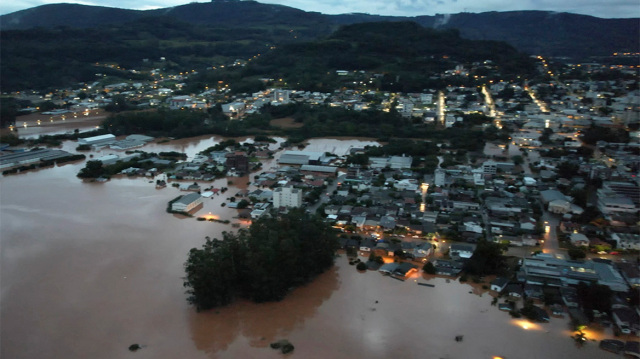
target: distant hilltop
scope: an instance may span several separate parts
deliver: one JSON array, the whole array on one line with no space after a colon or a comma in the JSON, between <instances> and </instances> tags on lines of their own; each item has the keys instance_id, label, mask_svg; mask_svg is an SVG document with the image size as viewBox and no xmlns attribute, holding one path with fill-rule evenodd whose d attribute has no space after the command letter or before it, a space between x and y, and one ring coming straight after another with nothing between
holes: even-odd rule
<instances>
[{"instance_id":1,"label":"distant hilltop","mask_svg":"<svg viewBox=\"0 0 640 359\"><path fill-rule=\"evenodd\" d=\"M619 51L638 52L638 34L640 30L640 18L604 19L591 16L543 11L523 11L468 13L410 17L373 15L356 13L336 15L329 15L305 11L282 5L265 4L254 1L214 0L208 3L192 3L180 6L150 10L133 10L73 4L53 4L40 6L0 16L0 30L23 30L35 28L56 28L60 27L79 28L88 28L123 24L149 17L167 17L193 24L221 27L268 26L295 26L302 29L313 26L315 35L327 35L333 32L338 26L364 22L395 21L413 21L427 28L457 28L462 37L474 40L486 40L505 41L521 51L550 56L587 56L608 54Z\"/></svg>"}]
</instances>

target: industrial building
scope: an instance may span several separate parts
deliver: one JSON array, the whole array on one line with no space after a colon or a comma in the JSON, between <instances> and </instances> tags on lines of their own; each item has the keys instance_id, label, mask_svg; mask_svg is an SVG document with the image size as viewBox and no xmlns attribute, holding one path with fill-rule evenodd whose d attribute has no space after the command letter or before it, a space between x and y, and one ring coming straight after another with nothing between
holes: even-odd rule
<instances>
[{"instance_id":1,"label":"industrial building","mask_svg":"<svg viewBox=\"0 0 640 359\"><path fill-rule=\"evenodd\" d=\"M53 160L73 155L67 151L57 150L42 149L40 150L36 150L14 153L0 156L0 168L5 168L22 165L26 165L44 160Z\"/></svg>"},{"instance_id":2,"label":"industrial building","mask_svg":"<svg viewBox=\"0 0 640 359\"><path fill-rule=\"evenodd\" d=\"M106 135L102 135L84 138L79 138L78 140L78 144L80 145L101 146L105 146L113 143L116 142L116 137L112 134L104 134Z\"/></svg>"},{"instance_id":3,"label":"industrial building","mask_svg":"<svg viewBox=\"0 0 640 359\"><path fill-rule=\"evenodd\" d=\"M523 281L530 284L557 286L561 286L576 285L580 282L595 283L608 286L611 290L621 292L626 292L629 288L626 282L620 273L611 265L605 262L588 260L566 260L562 255L542 254L536 256L524 259L523 264L518 274L518 278Z\"/></svg>"},{"instance_id":4,"label":"industrial building","mask_svg":"<svg viewBox=\"0 0 640 359\"><path fill-rule=\"evenodd\" d=\"M369 164L370 168L383 168L387 167L393 169L410 169L413 159L411 156L402 156L378 157L369 157Z\"/></svg>"},{"instance_id":5,"label":"industrial building","mask_svg":"<svg viewBox=\"0 0 640 359\"><path fill-rule=\"evenodd\" d=\"M331 157L327 157L324 153L320 152L300 151L285 151L277 161L281 164L304 165L319 165L329 163Z\"/></svg>"},{"instance_id":6,"label":"industrial building","mask_svg":"<svg viewBox=\"0 0 640 359\"><path fill-rule=\"evenodd\" d=\"M202 198L200 194L196 193L191 193L181 197L181 198L171 204L171 210L181 212L188 212L195 208L202 203Z\"/></svg>"},{"instance_id":7,"label":"industrial building","mask_svg":"<svg viewBox=\"0 0 640 359\"><path fill-rule=\"evenodd\" d=\"M146 136L137 134L133 134L128 136L123 140L113 142L109 146L110 148L120 150L124 150L137 147L140 147L153 140L153 137Z\"/></svg>"}]
</instances>

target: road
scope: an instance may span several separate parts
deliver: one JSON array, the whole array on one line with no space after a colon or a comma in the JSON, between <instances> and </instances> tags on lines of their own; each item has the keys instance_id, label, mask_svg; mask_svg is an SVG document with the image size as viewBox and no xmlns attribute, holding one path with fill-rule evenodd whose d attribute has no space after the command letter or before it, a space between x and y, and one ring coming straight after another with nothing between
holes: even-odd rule
<instances>
[{"instance_id":1,"label":"road","mask_svg":"<svg viewBox=\"0 0 640 359\"><path fill-rule=\"evenodd\" d=\"M321 195L319 200L314 204L308 207L309 213L316 213L317 209L323 204L329 203L332 195L333 195L333 191L337 189L339 183L341 183L347 177L344 175L336 178L332 183L328 185L324 193Z\"/></svg>"},{"instance_id":2,"label":"road","mask_svg":"<svg viewBox=\"0 0 640 359\"><path fill-rule=\"evenodd\" d=\"M545 210L542 217L544 228L544 243L542 247L544 253L558 253L560 250L559 244L557 236L557 228L559 224L559 219L554 216Z\"/></svg>"}]
</instances>

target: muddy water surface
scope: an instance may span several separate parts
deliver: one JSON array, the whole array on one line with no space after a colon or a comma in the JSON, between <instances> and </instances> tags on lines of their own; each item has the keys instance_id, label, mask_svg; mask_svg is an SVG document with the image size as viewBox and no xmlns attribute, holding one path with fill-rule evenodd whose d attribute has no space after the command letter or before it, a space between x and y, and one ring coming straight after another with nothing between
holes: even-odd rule
<instances>
[{"instance_id":1,"label":"muddy water surface","mask_svg":"<svg viewBox=\"0 0 640 359\"><path fill-rule=\"evenodd\" d=\"M0 178L1 301L0 316L0 358L282 358L281 354L267 347L271 341L287 337L297 347L291 358L490 358L495 355L511 358L600 358L614 357L590 344L577 350L570 338L566 319L552 319L551 323L526 328L490 305L491 297L479 288L439 278L413 278L404 282L381 276L376 272L359 273L342 257L337 258L335 267L310 284L294 291L280 303L257 304L241 301L227 307L199 314L187 305L182 285L183 265L188 249L202 245L205 236L220 237L222 231L234 230L230 225L198 221L165 213L166 203L181 193L175 188L156 189L149 179L118 178L102 184L80 182L75 176L83 162ZM247 186L248 178L235 179L227 194L207 199L198 214L212 213L234 222L236 211L220 205L226 198ZM184 148L192 154L214 144L215 140L201 138L198 145L184 144ZM349 143L326 144L324 148L348 149L361 143L353 141ZM131 353L126 348L133 343L145 345L139 352ZM170 142L164 147L143 150L155 151L176 149ZM415 283L429 280L435 287L423 287ZM227 186L226 178L214 182L215 187ZM465 335L462 342L454 341L455 335ZM317 150L325 151L319 142Z\"/></svg>"}]
</instances>

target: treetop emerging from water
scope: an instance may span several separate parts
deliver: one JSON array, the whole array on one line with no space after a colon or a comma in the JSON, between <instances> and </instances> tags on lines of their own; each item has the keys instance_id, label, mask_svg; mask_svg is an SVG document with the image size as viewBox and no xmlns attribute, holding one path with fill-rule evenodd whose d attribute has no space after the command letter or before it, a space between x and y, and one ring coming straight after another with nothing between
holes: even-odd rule
<instances>
[{"instance_id":1,"label":"treetop emerging from water","mask_svg":"<svg viewBox=\"0 0 640 359\"><path fill-rule=\"evenodd\" d=\"M188 301L195 306L198 311L228 304L236 297L243 297L258 302L281 300L291 288L305 284L332 266L338 245L336 232L318 216L312 216L299 209L294 209L287 213L276 218L262 218L254 221L250 228L241 230L236 233L223 232L222 240L208 239L201 249L194 248L190 250L185 266L186 274L184 285L187 289Z\"/></svg>"}]
</instances>

